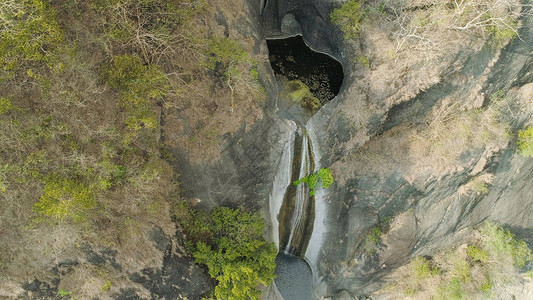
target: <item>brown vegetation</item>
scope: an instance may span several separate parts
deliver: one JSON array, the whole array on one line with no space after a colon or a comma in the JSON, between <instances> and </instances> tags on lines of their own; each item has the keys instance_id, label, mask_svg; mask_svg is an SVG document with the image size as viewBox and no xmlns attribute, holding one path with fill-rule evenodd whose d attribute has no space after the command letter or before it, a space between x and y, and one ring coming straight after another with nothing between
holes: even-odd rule
<instances>
[{"instance_id":1,"label":"brown vegetation","mask_svg":"<svg viewBox=\"0 0 533 300\"><path fill-rule=\"evenodd\" d=\"M167 162L171 157L166 149L178 147L191 153L192 161L212 160L217 154L222 134L235 132L243 123L253 124L261 114L258 102L263 95L257 80L249 71L253 67L251 58L239 65L242 82L252 82L246 85L235 85L235 110L231 112L230 89L220 85L220 76L205 67L207 43L215 36L223 36L213 24L204 24L201 19L213 19L215 1L154 1L146 0L82 1L25 1L4 1L0 6L1 44L21 42L14 47L0 47L2 70L0 81L0 202L0 230L3 234L0 240L1 297L12 297L21 294L22 282L33 278L50 283L55 275L50 270L63 262L74 259L79 263L70 271L60 275L59 289L67 291L75 298L106 297L132 284L124 274L161 265L162 254L149 238L148 232L158 225L167 236L173 236L176 230L170 216L170 207L179 196L177 176ZM115 260L122 270L91 264L85 257L86 248L116 250ZM35 41L35 47L26 47L23 39ZM250 50L237 43L244 53Z\"/></svg>"}]
</instances>

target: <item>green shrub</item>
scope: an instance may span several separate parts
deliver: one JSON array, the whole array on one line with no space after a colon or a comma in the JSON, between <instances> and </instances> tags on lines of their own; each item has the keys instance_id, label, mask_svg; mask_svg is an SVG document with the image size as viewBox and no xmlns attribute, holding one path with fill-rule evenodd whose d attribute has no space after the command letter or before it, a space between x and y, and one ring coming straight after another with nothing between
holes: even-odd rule
<instances>
[{"instance_id":1,"label":"green shrub","mask_svg":"<svg viewBox=\"0 0 533 300\"><path fill-rule=\"evenodd\" d=\"M58 24L55 11L50 7L46 1L40 0L22 0L20 1L2 1L5 3L0 4L0 66L5 73L0 75L0 79L4 79L12 77L15 70L24 65L29 74L33 75L31 68L31 63L44 63L53 69L59 68L56 50L63 40L63 32Z\"/></svg>"},{"instance_id":2,"label":"green shrub","mask_svg":"<svg viewBox=\"0 0 533 300\"><path fill-rule=\"evenodd\" d=\"M214 297L218 299L258 299L261 293L257 288L260 284L269 285L274 278L275 263L274 262L277 252L275 245L266 241L262 235L264 228L264 222L258 214L247 213L239 210L222 207L214 208L210 215L188 209L186 204L181 203L177 211L176 217L184 229L188 239L192 241L193 254L197 263L205 264L208 268L210 276L219 281L214 291Z\"/></svg>"},{"instance_id":3,"label":"green shrub","mask_svg":"<svg viewBox=\"0 0 533 300\"><path fill-rule=\"evenodd\" d=\"M106 292L111 288L112 282L111 280L106 280L106 281L102 287L102 290Z\"/></svg>"},{"instance_id":4,"label":"green shrub","mask_svg":"<svg viewBox=\"0 0 533 300\"><path fill-rule=\"evenodd\" d=\"M431 265L430 262L425 257L421 256L416 256L411 262L415 277L416 280L423 280L439 274L439 272L440 272L438 268Z\"/></svg>"},{"instance_id":5,"label":"green shrub","mask_svg":"<svg viewBox=\"0 0 533 300\"><path fill-rule=\"evenodd\" d=\"M317 173L321 180L321 184L322 188L328 188L334 181L333 176L329 168L321 168Z\"/></svg>"},{"instance_id":6,"label":"green shrub","mask_svg":"<svg viewBox=\"0 0 533 300\"><path fill-rule=\"evenodd\" d=\"M359 55L354 58L354 63L357 64L361 64L365 66L366 67L370 67L370 60L368 56L363 55Z\"/></svg>"},{"instance_id":7,"label":"green shrub","mask_svg":"<svg viewBox=\"0 0 533 300\"><path fill-rule=\"evenodd\" d=\"M437 288L437 299L447 300L452 299L464 299L465 295L465 288L463 282L457 277L452 277L450 280L442 281Z\"/></svg>"},{"instance_id":8,"label":"green shrub","mask_svg":"<svg viewBox=\"0 0 533 300\"><path fill-rule=\"evenodd\" d=\"M262 92L262 88L258 86L258 82L259 74L257 68L257 63L245 50L237 41L226 38L211 37L205 41L206 47L203 52L205 59L203 63L209 70L214 71L215 76L221 77L230 89L231 106L232 112L235 107L235 92L244 92L258 95L258 92Z\"/></svg>"},{"instance_id":9,"label":"green shrub","mask_svg":"<svg viewBox=\"0 0 533 300\"><path fill-rule=\"evenodd\" d=\"M10 99L9 98L1 97L0 98L0 115L2 115L8 113L13 107L13 105Z\"/></svg>"},{"instance_id":10,"label":"green shrub","mask_svg":"<svg viewBox=\"0 0 533 300\"><path fill-rule=\"evenodd\" d=\"M306 84L299 80L292 80L285 83L281 95L285 97L294 102L300 103L304 107L313 112L317 111L321 106L319 99L315 97Z\"/></svg>"},{"instance_id":11,"label":"green shrub","mask_svg":"<svg viewBox=\"0 0 533 300\"><path fill-rule=\"evenodd\" d=\"M60 289L58 292L59 294L62 298L67 296L71 295L71 292L67 291L63 289Z\"/></svg>"},{"instance_id":12,"label":"green shrub","mask_svg":"<svg viewBox=\"0 0 533 300\"><path fill-rule=\"evenodd\" d=\"M205 64L210 70L214 70L217 68L221 68L226 72L233 67L240 61L246 58L247 54L244 49L237 41L226 38L222 38L214 37L206 41L207 47L204 53L206 56L206 60Z\"/></svg>"},{"instance_id":13,"label":"green shrub","mask_svg":"<svg viewBox=\"0 0 533 300\"><path fill-rule=\"evenodd\" d=\"M382 236L382 231L377 227L373 227L366 237L365 239L365 243L363 247L364 251L367 253L371 254L375 252L376 252L380 238L381 234Z\"/></svg>"},{"instance_id":14,"label":"green shrub","mask_svg":"<svg viewBox=\"0 0 533 300\"><path fill-rule=\"evenodd\" d=\"M123 181L125 178L126 173L126 169L124 166L115 164L109 159L104 159L102 162L98 163L98 166L101 171L101 173L98 177L99 186L102 190L106 190L117 183Z\"/></svg>"},{"instance_id":15,"label":"green shrub","mask_svg":"<svg viewBox=\"0 0 533 300\"><path fill-rule=\"evenodd\" d=\"M504 21L507 25L503 25L500 23L493 23L486 28L488 33L492 35L496 43L501 43L505 41L512 39L518 35L518 25L517 21L510 17L505 17ZM492 18L498 18L494 16L489 14L485 16L485 20L488 20Z\"/></svg>"},{"instance_id":16,"label":"green shrub","mask_svg":"<svg viewBox=\"0 0 533 300\"><path fill-rule=\"evenodd\" d=\"M361 8L362 4L360 0L348 0L342 7L335 9L330 13L330 17L333 24L337 25L342 31L347 39L351 38L355 38L361 29L361 22L364 16L364 12Z\"/></svg>"},{"instance_id":17,"label":"green shrub","mask_svg":"<svg viewBox=\"0 0 533 300\"><path fill-rule=\"evenodd\" d=\"M480 247L473 245L469 245L467 248L467 254L473 261L477 261L481 263L486 263L489 259L489 255L487 251L480 248Z\"/></svg>"},{"instance_id":18,"label":"green shrub","mask_svg":"<svg viewBox=\"0 0 533 300\"><path fill-rule=\"evenodd\" d=\"M330 186L334 181L333 177L329 168L321 168L320 170L314 173L293 182L294 185L296 186L304 182L308 184L309 188L309 195L313 196L316 192L316 188L318 187L319 180L320 178L322 188L326 188Z\"/></svg>"},{"instance_id":19,"label":"green shrub","mask_svg":"<svg viewBox=\"0 0 533 300\"><path fill-rule=\"evenodd\" d=\"M481 230L481 234L483 235L483 239L482 243L483 247L488 253L491 258L497 261L501 260L503 258L512 258L513 265L517 268L522 268L529 260L533 259L532 251L531 250L524 241L515 239L512 233L491 222L486 222L484 226Z\"/></svg>"},{"instance_id":20,"label":"green shrub","mask_svg":"<svg viewBox=\"0 0 533 300\"><path fill-rule=\"evenodd\" d=\"M39 201L34 204L34 210L42 215L50 217L59 221L69 218L75 221L81 221L86 215L87 211L96 207L96 200L94 191L91 187L72 179L66 179L53 174L46 179L44 189Z\"/></svg>"},{"instance_id":21,"label":"green shrub","mask_svg":"<svg viewBox=\"0 0 533 300\"><path fill-rule=\"evenodd\" d=\"M470 264L465 260L461 258L457 257L455 261L452 266L451 272L452 276L457 278L463 283L472 281L471 280L470 269Z\"/></svg>"},{"instance_id":22,"label":"green shrub","mask_svg":"<svg viewBox=\"0 0 533 300\"><path fill-rule=\"evenodd\" d=\"M533 126L531 126L523 130L519 131L518 134L518 141L517 143L520 154L524 156L533 157Z\"/></svg>"},{"instance_id":23,"label":"green shrub","mask_svg":"<svg viewBox=\"0 0 533 300\"><path fill-rule=\"evenodd\" d=\"M480 286L480 290L484 292L489 292L492 288L493 286L490 280L490 278L486 278L486 279Z\"/></svg>"},{"instance_id":24,"label":"green shrub","mask_svg":"<svg viewBox=\"0 0 533 300\"><path fill-rule=\"evenodd\" d=\"M126 127L130 130L131 135L127 136L126 143L138 135L139 131L143 129L152 130L158 128L159 124L158 117L154 110L154 106L166 97L170 91L170 84L167 75L156 65L144 65L142 61L137 55L125 55L115 57L112 65L105 67L103 76L107 83L121 93L121 97L119 103L121 107L125 109L127 116L125 123Z\"/></svg>"}]
</instances>

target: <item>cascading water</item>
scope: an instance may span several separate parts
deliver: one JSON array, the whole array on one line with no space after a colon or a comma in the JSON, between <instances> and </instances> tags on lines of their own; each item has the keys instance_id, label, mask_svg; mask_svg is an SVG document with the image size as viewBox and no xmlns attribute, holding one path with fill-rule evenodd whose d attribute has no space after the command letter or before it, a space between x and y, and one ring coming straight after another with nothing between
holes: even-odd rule
<instances>
[{"instance_id":1,"label":"cascading water","mask_svg":"<svg viewBox=\"0 0 533 300\"><path fill-rule=\"evenodd\" d=\"M305 43L302 37L298 35L291 38L267 40L267 44L269 48L269 57L280 89L277 114L282 118L292 121L295 126L286 144L275 180L270 201L272 223L279 228L274 235L280 251L297 256L305 257L310 239L318 242L318 238L312 238L314 226L316 222L315 215L325 215L315 211L317 197L310 195L308 183L301 183L295 186L292 183L317 171L317 164L320 160L313 148L314 138L306 123L320 107L336 96L342 83L343 74L341 64L327 55L313 51ZM320 190L317 195L323 195Z\"/></svg>"},{"instance_id":2,"label":"cascading water","mask_svg":"<svg viewBox=\"0 0 533 300\"><path fill-rule=\"evenodd\" d=\"M301 232L298 228L302 227L302 220L304 217L304 211L311 200L309 196L308 197L309 190L307 186L302 184L296 186L294 209L292 216L289 237L284 250L286 254L294 254L298 246L296 242L293 246L292 242L296 232ZM300 166L298 174L300 179L311 174L311 163L309 153L309 143L307 134L302 134L302 141L300 159Z\"/></svg>"},{"instance_id":3,"label":"cascading water","mask_svg":"<svg viewBox=\"0 0 533 300\"><path fill-rule=\"evenodd\" d=\"M297 180L308 176L314 172L314 162L310 140L305 128L298 127L295 133L294 148L294 152L292 164L292 173L291 182L287 187L284 197L284 201L280 213L280 219L286 220L280 230L280 249L287 254L298 256L305 253L309 235L312 231L313 227L314 211L314 197L309 195L309 188L307 184L301 184L295 185L291 183Z\"/></svg>"},{"instance_id":4,"label":"cascading water","mask_svg":"<svg viewBox=\"0 0 533 300\"><path fill-rule=\"evenodd\" d=\"M309 120L318 109L334 97L339 91L343 76L342 67L339 62L324 54L312 51L304 42L301 36L280 40L267 40L271 61L280 89L277 114L282 118L291 121L294 125L293 130L285 143L270 197L270 210L274 232L273 236L280 251L277 261L277 276L276 283L285 300L307 300L311 298L312 270L317 261L324 231L325 215L324 191L319 188L311 195L308 183L302 182L296 185L292 183L319 171L320 156L313 146L316 142L316 137L307 124Z\"/></svg>"}]
</instances>

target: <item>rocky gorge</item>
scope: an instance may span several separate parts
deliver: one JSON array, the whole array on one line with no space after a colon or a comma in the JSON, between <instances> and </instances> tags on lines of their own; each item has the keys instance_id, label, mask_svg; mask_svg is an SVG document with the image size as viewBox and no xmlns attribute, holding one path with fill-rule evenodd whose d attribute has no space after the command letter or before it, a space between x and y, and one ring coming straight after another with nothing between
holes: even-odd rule
<instances>
[{"instance_id":1,"label":"rocky gorge","mask_svg":"<svg viewBox=\"0 0 533 300\"><path fill-rule=\"evenodd\" d=\"M504 118L511 134L531 123L533 88L532 57L533 46L532 18L526 13L520 18L519 37L499 47L492 46L476 35L466 36L459 45L456 40L442 46L427 57L413 57L409 50L387 53L386 32L368 31L363 30L355 42L345 40L340 31L329 21L329 13L339 5L332 1L271 1L262 3L250 2L254 13L248 17L255 26L255 48L267 55L264 39L280 38L301 35L312 49L330 55L341 62L345 71L344 82L337 96L321 108L306 125L314 131L316 148L321 154L317 164L331 169L336 181L323 197L326 214L320 243L311 246L316 249L316 257L310 262L313 270L313 298L353 299L371 295L386 283L390 274L416 256L430 255L459 244L486 220L498 222L531 245L532 230L531 203L532 186L530 176L533 165L531 159L518 154L512 134L509 138L492 137L493 143L478 144L465 148L444 143L441 147L456 147L452 162L433 153L417 154L413 135L423 137L440 115L491 106L491 95L504 90L508 102ZM199 177L191 176L191 182L184 181L186 191L209 205L236 203L262 208L266 219L276 220L277 212L269 207L268 201L280 162L286 138L295 127L276 115L277 87L270 67L266 61L262 73L269 98L264 107L264 118L247 130L227 138L222 157L214 163L194 167ZM471 180L485 174L493 176L488 193L460 193ZM372 252L365 251L365 240L376 226L384 231ZM524 300L532 291L527 279L515 296ZM441 36L443 42L458 38L453 31L449 36ZM368 63L354 62L356 57L368 57ZM276 242L279 235L273 226L272 239ZM264 294L267 299L274 298L275 292ZM386 298L386 292L375 298Z\"/></svg>"},{"instance_id":2,"label":"rocky gorge","mask_svg":"<svg viewBox=\"0 0 533 300\"><path fill-rule=\"evenodd\" d=\"M262 289L261 299L485 299L533 299L532 262L529 248L533 248L533 149L524 154L522 135L533 129L533 9L528 1L508 0L369 0L226 0L156 1L152 0L76 1L5 1L0 6L1 25L14 30L0 30L0 87L0 146L0 253L0 299L203 299L217 283L206 267L195 262L185 228L179 219L179 203L203 212L226 207L259 212L266 223L263 235L279 249L277 279ZM12 54L16 40L7 34L23 28L20 37L52 37L32 55ZM51 22L27 29L22 21L41 14ZM324 184L327 173L335 179L326 186L309 187L310 175ZM502 247L495 247L490 233L505 239Z\"/></svg>"}]
</instances>

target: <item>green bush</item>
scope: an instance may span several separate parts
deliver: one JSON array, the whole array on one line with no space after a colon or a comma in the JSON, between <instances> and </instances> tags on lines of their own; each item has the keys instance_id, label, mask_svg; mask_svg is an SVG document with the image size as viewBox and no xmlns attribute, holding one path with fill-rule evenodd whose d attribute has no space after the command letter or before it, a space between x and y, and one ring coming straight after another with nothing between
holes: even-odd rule
<instances>
[{"instance_id":1,"label":"green bush","mask_svg":"<svg viewBox=\"0 0 533 300\"><path fill-rule=\"evenodd\" d=\"M496 261L500 261L504 258L512 258L512 263L517 268L522 268L529 260L533 259L532 251L531 250L524 241L515 239L512 233L491 222L486 222L484 226L481 230L481 234L483 235L483 240L482 245L484 250L486 250L491 258Z\"/></svg>"},{"instance_id":2,"label":"green bush","mask_svg":"<svg viewBox=\"0 0 533 300\"><path fill-rule=\"evenodd\" d=\"M33 75L31 68L31 63L44 63L53 69L60 68L58 63L56 51L63 40L63 32L58 24L55 11L50 7L46 1L40 0L23 0L19 1L4 1L0 6L0 65L5 74L0 75L0 79L10 78L18 68L24 65L28 74Z\"/></svg>"},{"instance_id":3,"label":"green bush","mask_svg":"<svg viewBox=\"0 0 533 300\"><path fill-rule=\"evenodd\" d=\"M449 280L446 280L441 282L437 288L437 295L436 299L440 299L444 300L455 299L459 300L461 299L465 299L465 288L463 282L457 277L453 277Z\"/></svg>"},{"instance_id":4,"label":"green bush","mask_svg":"<svg viewBox=\"0 0 533 300\"><path fill-rule=\"evenodd\" d=\"M75 221L80 221L85 217L88 210L95 208L97 204L94 191L91 187L72 179L63 178L53 174L46 179L44 189L39 201L34 204L34 210L42 215L50 217L59 221L69 218Z\"/></svg>"},{"instance_id":5,"label":"green bush","mask_svg":"<svg viewBox=\"0 0 533 300\"><path fill-rule=\"evenodd\" d=\"M415 279L418 280L423 280L439 274L439 272L440 272L438 268L431 265L430 262L425 257L421 256L416 256L412 261L412 267L415 275Z\"/></svg>"},{"instance_id":6,"label":"green bush","mask_svg":"<svg viewBox=\"0 0 533 300\"><path fill-rule=\"evenodd\" d=\"M482 263L486 263L489 259L489 255L487 251L480 248L480 247L473 245L469 245L467 248L467 255L474 261L476 261Z\"/></svg>"},{"instance_id":7,"label":"green bush","mask_svg":"<svg viewBox=\"0 0 533 300\"><path fill-rule=\"evenodd\" d=\"M189 209L182 203L176 216L186 232L188 239L192 241L193 252L196 262L207 266L210 276L219 281L214 291L214 297L218 299L258 299L261 293L257 288L260 284L269 285L274 278L275 263L274 262L277 252L275 245L266 241L262 235L265 226L262 218L258 215L224 207L216 207L209 215Z\"/></svg>"},{"instance_id":8,"label":"green bush","mask_svg":"<svg viewBox=\"0 0 533 300\"><path fill-rule=\"evenodd\" d=\"M316 192L316 188L318 187L319 180L320 178L322 188L328 188L334 181L331 171L327 168L321 168L320 170L314 173L293 182L295 186L299 185L301 183L307 183L309 187L309 195L313 196Z\"/></svg>"},{"instance_id":9,"label":"green bush","mask_svg":"<svg viewBox=\"0 0 533 300\"><path fill-rule=\"evenodd\" d=\"M2 115L8 113L13 107L13 105L10 99L9 98L1 97L0 98L0 115Z\"/></svg>"},{"instance_id":10,"label":"green bush","mask_svg":"<svg viewBox=\"0 0 533 300\"><path fill-rule=\"evenodd\" d=\"M382 231L377 227L373 227L366 237L365 242L363 248L366 253L372 254L372 253L376 252L380 238L381 234L382 236Z\"/></svg>"},{"instance_id":11,"label":"green bush","mask_svg":"<svg viewBox=\"0 0 533 300\"><path fill-rule=\"evenodd\" d=\"M240 61L246 58L247 54L242 46L236 41L231 39L225 38L220 38L214 37L207 40L206 43L207 47L204 52L206 56L206 60L205 64L210 70L214 70L217 68L221 68L225 70L225 72L233 67Z\"/></svg>"},{"instance_id":12,"label":"green bush","mask_svg":"<svg viewBox=\"0 0 533 300\"><path fill-rule=\"evenodd\" d=\"M162 101L170 91L170 84L167 76L158 65L145 65L137 55L118 55L114 59L113 64L104 68L104 72L103 76L108 84L119 91L121 95L119 103L121 107L125 109L127 116L125 123L131 134L128 139L132 139L144 128L151 130L159 127L159 123L158 118L154 108L158 101Z\"/></svg>"},{"instance_id":13,"label":"green bush","mask_svg":"<svg viewBox=\"0 0 533 300\"><path fill-rule=\"evenodd\" d=\"M285 83L281 95L289 99L294 102L300 103L304 107L313 112L317 111L321 106L319 99L313 95L308 86L299 80L292 80Z\"/></svg>"},{"instance_id":14,"label":"green bush","mask_svg":"<svg viewBox=\"0 0 533 300\"><path fill-rule=\"evenodd\" d=\"M329 168L321 168L317 173L321 180L321 184L322 188L328 188L334 181L333 176Z\"/></svg>"},{"instance_id":15,"label":"green bush","mask_svg":"<svg viewBox=\"0 0 533 300\"><path fill-rule=\"evenodd\" d=\"M251 93L255 95L263 90L258 85L259 74L257 68L257 63L236 40L225 38L212 37L204 41L206 46L203 52L205 59L203 63L209 70L214 71L215 76L221 77L230 89L231 106L232 110L235 108L235 93L244 92L248 94Z\"/></svg>"},{"instance_id":16,"label":"green bush","mask_svg":"<svg viewBox=\"0 0 533 300\"><path fill-rule=\"evenodd\" d=\"M524 241L518 240L508 231L493 223L487 221L479 231L480 237L465 248L461 247L445 253L440 253L434 261L439 265L432 266L424 257L417 257L411 260L407 269L408 275L405 280L401 280L396 283L404 292L416 297L417 292L423 291L432 295L432 299L482 299L494 296L493 287L508 284L523 277L519 272L529 260L533 259L532 252Z\"/></svg>"},{"instance_id":17,"label":"green bush","mask_svg":"<svg viewBox=\"0 0 533 300\"><path fill-rule=\"evenodd\" d=\"M532 126L518 132L518 141L517 143L520 154L525 156L532 157L533 157L533 126Z\"/></svg>"},{"instance_id":18,"label":"green bush","mask_svg":"<svg viewBox=\"0 0 533 300\"><path fill-rule=\"evenodd\" d=\"M361 22L364 16L364 12L361 8L362 4L360 0L350 0L341 7L333 10L330 14L330 16L332 23L338 26L344 34L347 39L351 38L355 38L361 29Z\"/></svg>"}]
</instances>

